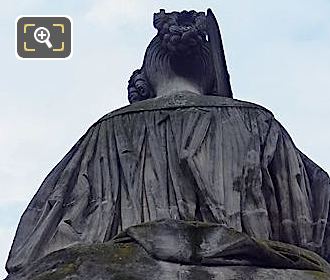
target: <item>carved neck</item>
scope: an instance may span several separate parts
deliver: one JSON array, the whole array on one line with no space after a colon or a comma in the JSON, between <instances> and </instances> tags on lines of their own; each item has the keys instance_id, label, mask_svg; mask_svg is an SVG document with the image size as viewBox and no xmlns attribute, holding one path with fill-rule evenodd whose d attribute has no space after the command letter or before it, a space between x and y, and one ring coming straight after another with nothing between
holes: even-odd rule
<instances>
[{"instance_id":1,"label":"carved neck","mask_svg":"<svg viewBox=\"0 0 330 280\"><path fill-rule=\"evenodd\" d=\"M201 86L194 83L190 80L186 79L187 78L176 76L174 76L170 78L159 82L156 87L155 92L157 97L162 96L176 94L180 92L184 92L186 91L197 94L202 95L206 94Z\"/></svg>"}]
</instances>

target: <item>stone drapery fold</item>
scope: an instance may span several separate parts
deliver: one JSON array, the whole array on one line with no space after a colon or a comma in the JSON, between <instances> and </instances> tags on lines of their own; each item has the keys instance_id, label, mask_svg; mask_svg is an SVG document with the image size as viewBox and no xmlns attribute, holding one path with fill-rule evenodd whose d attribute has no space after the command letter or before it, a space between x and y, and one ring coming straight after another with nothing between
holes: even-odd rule
<instances>
[{"instance_id":1,"label":"stone drapery fold","mask_svg":"<svg viewBox=\"0 0 330 280\"><path fill-rule=\"evenodd\" d=\"M329 260L329 224L328 219L330 191L329 176L297 149L286 131L267 110L254 104L222 97L182 94L180 95L146 100L113 112L94 124L47 177L22 216L7 263L7 270L11 272L19 269L26 264L51 252L79 243L89 244L108 241L120 232L133 225L161 219L194 220L221 224L259 239L280 241L297 245L314 251Z\"/></svg>"}]
</instances>

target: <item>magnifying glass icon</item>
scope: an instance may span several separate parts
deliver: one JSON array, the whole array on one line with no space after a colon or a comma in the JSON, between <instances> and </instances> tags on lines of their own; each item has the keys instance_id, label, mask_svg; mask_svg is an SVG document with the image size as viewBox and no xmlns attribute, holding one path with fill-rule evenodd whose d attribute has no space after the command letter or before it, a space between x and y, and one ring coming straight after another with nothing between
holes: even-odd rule
<instances>
[{"instance_id":1,"label":"magnifying glass icon","mask_svg":"<svg viewBox=\"0 0 330 280\"><path fill-rule=\"evenodd\" d=\"M44 27L38 27L34 32L34 39L39 43L44 43L46 44L48 48L52 48L52 45L49 39L50 37L50 33L48 29Z\"/></svg>"}]
</instances>

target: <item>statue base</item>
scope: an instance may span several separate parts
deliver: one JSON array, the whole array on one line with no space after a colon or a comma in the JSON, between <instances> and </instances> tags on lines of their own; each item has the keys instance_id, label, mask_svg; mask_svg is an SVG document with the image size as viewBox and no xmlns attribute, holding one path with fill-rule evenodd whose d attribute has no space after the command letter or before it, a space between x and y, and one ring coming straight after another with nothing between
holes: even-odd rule
<instances>
[{"instance_id":1,"label":"statue base","mask_svg":"<svg viewBox=\"0 0 330 280\"><path fill-rule=\"evenodd\" d=\"M256 240L243 233L238 232L223 225L197 222L189 222L174 220L161 220L130 227L108 243L85 245L76 245L52 253L28 266L16 273L9 275L6 280L44 280L78 279L119 280L123 279L140 280L158 279L162 280L185 279L210 279L214 280L239 279L272 279L295 280L330 279L330 265L315 253L295 246L279 242Z\"/></svg>"}]
</instances>

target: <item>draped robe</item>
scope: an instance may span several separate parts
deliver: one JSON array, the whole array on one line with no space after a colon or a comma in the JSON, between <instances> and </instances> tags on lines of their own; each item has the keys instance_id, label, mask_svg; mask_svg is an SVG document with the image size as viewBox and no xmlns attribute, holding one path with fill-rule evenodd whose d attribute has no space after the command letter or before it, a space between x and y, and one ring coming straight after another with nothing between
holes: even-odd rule
<instances>
[{"instance_id":1,"label":"draped robe","mask_svg":"<svg viewBox=\"0 0 330 280\"><path fill-rule=\"evenodd\" d=\"M19 224L7 263L7 270L11 272L49 253L74 244L105 242L130 226L159 219L196 220L222 224L259 239L276 240L297 245L315 251L329 260L329 224L328 219L330 191L329 177L325 172L297 149L289 135L269 111L258 105L229 98L212 96L199 96L184 92L176 95L161 97L136 103L110 113L95 123L50 173L46 178L25 211Z\"/></svg>"}]
</instances>

